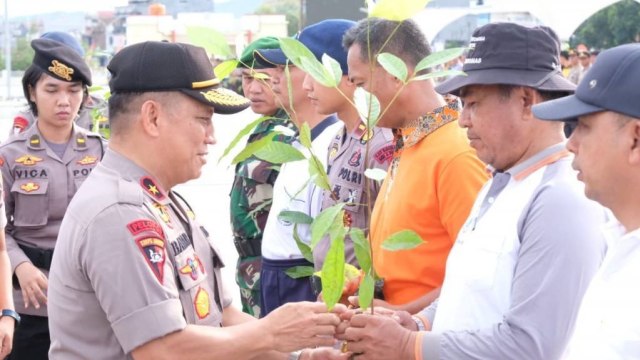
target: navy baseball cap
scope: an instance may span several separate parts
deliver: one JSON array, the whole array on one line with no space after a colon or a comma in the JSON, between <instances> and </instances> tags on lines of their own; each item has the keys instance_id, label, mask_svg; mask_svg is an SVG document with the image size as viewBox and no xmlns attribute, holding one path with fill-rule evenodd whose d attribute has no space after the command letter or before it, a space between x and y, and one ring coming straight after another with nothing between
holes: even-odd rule
<instances>
[{"instance_id":1,"label":"navy baseball cap","mask_svg":"<svg viewBox=\"0 0 640 360\"><path fill-rule=\"evenodd\" d=\"M314 55L320 62L325 53L338 62L344 75L348 74L347 57L347 53L342 46L342 39L347 30L356 25L354 21L342 19L328 19L307 27L297 34L295 38L305 45ZM273 67L277 65L287 65L287 57L281 49L258 49L254 54L256 61L260 63L264 66Z\"/></svg>"},{"instance_id":2,"label":"navy baseball cap","mask_svg":"<svg viewBox=\"0 0 640 360\"><path fill-rule=\"evenodd\" d=\"M461 88L471 85L506 85L527 86L538 90L560 92L571 92L575 91L575 85L563 77L560 69L559 58L559 40L555 32L546 26L527 27L512 23L491 23L478 28L474 31L469 44L470 49L462 69L467 74L453 77L436 86L436 91L441 94L449 94L458 95Z\"/></svg>"},{"instance_id":3,"label":"navy baseball cap","mask_svg":"<svg viewBox=\"0 0 640 360\"><path fill-rule=\"evenodd\" d=\"M640 119L640 88L639 84L640 78L640 44L628 44L615 47L601 52L577 88L574 95L534 105L532 109L534 115L539 119L548 120L577 121L577 117L601 111L612 111Z\"/></svg>"}]
</instances>

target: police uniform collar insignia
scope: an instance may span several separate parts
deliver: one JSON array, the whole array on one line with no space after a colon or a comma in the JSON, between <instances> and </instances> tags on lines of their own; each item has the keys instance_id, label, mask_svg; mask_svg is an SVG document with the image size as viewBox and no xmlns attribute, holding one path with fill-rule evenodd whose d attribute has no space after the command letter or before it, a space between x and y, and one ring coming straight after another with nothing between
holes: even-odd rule
<instances>
[{"instance_id":1,"label":"police uniform collar insignia","mask_svg":"<svg viewBox=\"0 0 640 360\"><path fill-rule=\"evenodd\" d=\"M165 257L165 243L163 239L152 237L146 237L135 240L146 261L153 273L161 284L163 283Z\"/></svg>"},{"instance_id":2,"label":"police uniform collar insignia","mask_svg":"<svg viewBox=\"0 0 640 360\"><path fill-rule=\"evenodd\" d=\"M161 188L160 188L152 178L145 176L140 179L140 183L145 191L154 199L160 201L166 198Z\"/></svg>"},{"instance_id":3,"label":"police uniform collar insignia","mask_svg":"<svg viewBox=\"0 0 640 360\"><path fill-rule=\"evenodd\" d=\"M28 193L35 191L38 191L36 190L40 189L40 185L36 183L32 182L27 182L29 183L22 184L20 187L22 190Z\"/></svg>"},{"instance_id":4,"label":"police uniform collar insignia","mask_svg":"<svg viewBox=\"0 0 640 360\"><path fill-rule=\"evenodd\" d=\"M59 77L68 81L72 81L72 76L71 76L75 71L74 69L57 60L52 60L51 64L53 65L49 67L48 66L48 70Z\"/></svg>"},{"instance_id":5,"label":"police uniform collar insignia","mask_svg":"<svg viewBox=\"0 0 640 360\"><path fill-rule=\"evenodd\" d=\"M32 166L43 160L44 159L28 154L26 154L16 159L15 162L18 163L22 164L26 166Z\"/></svg>"},{"instance_id":6,"label":"police uniform collar insignia","mask_svg":"<svg viewBox=\"0 0 640 360\"><path fill-rule=\"evenodd\" d=\"M210 299L209 295L206 290L200 287L198 290L194 299L194 305L195 311L199 319L203 319L207 317L210 313Z\"/></svg>"},{"instance_id":7,"label":"police uniform collar insignia","mask_svg":"<svg viewBox=\"0 0 640 360\"><path fill-rule=\"evenodd\" d=\"M170 215L168 210L166 206L156 203L154 203L153 206L157 210L159 215L162 220L169 228L173 228Z\"/></svg>"},{"instance_id":8,"label":"police uniform collar insignia","mask_svg":"<svg viewBox=\"0 0 640 360\"><path fill-rule=\"evenodd\" d=\"M40 138L38 134L35 134L31 136L29 140L29 146L37 149L41 147L41 142Z\"/></svg>"},{"instance_id":9,"label":"police uniform collar insignia","mask_svg":"<svg viewBox=\"0 0 640 360\"><path fill-rule=\"evenodd\" d=\"M76 146L79 148L86 148L86 137L82 134L78 134L76 138Z\"/></svg>"},{"instance_id":10,"label":"police uniform collar insignia","mask_svg":"<svg viewBox=\"0 0 640 360\"><path fill-rule=\"evenodd\" d=\"M97 161L97 157L95 156L88 155L77 161L77 164L82 165L91 165L96 163Z\"/></svg>"}]
</instances>

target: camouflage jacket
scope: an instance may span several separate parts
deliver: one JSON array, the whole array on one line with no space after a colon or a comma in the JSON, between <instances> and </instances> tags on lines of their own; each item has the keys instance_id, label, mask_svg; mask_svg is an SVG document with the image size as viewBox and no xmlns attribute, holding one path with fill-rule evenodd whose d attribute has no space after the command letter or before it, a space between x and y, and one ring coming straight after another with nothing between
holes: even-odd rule
<instances>
[{"instance_id":1,"label":"camouflage jacket","mask_svg":"<svg viewBox=\"0 0 640 360\"><path fill-rule=\"evenodd\" d=\"M271 163L252 156L236 165L235 176L230 195L230 206L232 230L234 237L245 239L261 239L271 206L273 186L279 173L280 165ZM254 142L266 136L273 131L275 127L279 125L296 130L295 126L290 122L286 113L279 109L273 117L260 123L249 137L248 143ZM291 136L277 135L273 140L290 143L296 138Z\"/></svg>"}]
</instances>

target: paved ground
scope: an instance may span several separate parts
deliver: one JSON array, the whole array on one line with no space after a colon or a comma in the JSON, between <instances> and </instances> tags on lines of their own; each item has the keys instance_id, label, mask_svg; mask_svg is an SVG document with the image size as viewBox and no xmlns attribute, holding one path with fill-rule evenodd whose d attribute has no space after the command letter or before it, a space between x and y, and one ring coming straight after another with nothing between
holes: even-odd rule
<instances>
[{"instance_id":1,"label":"paved ground","mask_svg":"<svg viewBox=\"0 0 640 360\"><path fill-rule=\"evenodd\" d=\"M233 167L229 165L231 159L225 159L218 165L218 160L223 151L239 130L251 121L258 117L249 110L233 115L214 115L214 122L217 144L211 147L207 165L203 168L203 172L200 178L177 187L178 191L190 202L199 221L206 227L221 250L226 266L223 270L223 277L226 285L231 285L234 296L234 304L240 308L239 294L234 279L234 272L237 255L231 237L229 214L229 192L233 176ZM5 139L11 127L13 116L22 104L18 102L1 102L0 107L0 141Z\"/></svg>"}]
</instances>

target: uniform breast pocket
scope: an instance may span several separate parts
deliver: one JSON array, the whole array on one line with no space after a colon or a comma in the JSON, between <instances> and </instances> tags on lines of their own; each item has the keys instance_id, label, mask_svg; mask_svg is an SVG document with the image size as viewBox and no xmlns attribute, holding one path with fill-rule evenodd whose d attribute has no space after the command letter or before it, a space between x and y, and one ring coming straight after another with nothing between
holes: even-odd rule
<instances>
[{"instance_id":1,"label":"uniform breast pocket","mask_svg":"<svg viewBox=\"0 0 640 360\"><path fill-rule=\"evenodd\" d=\"M490 289L494 286L501 256L501 253L490 247L474 244L463 244L459 250L458 255L458 268L461 272L465 282L470 288L477 290L486 290Z\"/></svg>"},{"instance_id":2,"label":"uniform breast pocket","mask_svg":"<svg viewBox=\"0 0 640 360\"><path fill-rule=\"evenodd\" d=\"M34 181L32 180L24 180L14 182L11 191L14 198L15 205L13 217L15 226L31 228L44 227L47 223L49 211L48 197L47 193L48 189L48 180L42 180Z\"/></svg>"}]
</instances>

